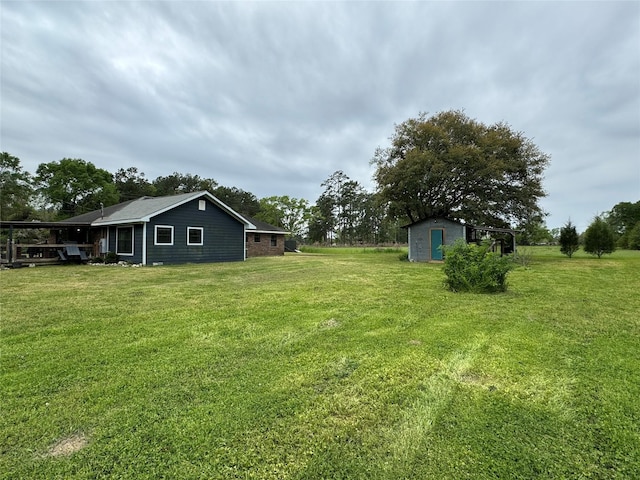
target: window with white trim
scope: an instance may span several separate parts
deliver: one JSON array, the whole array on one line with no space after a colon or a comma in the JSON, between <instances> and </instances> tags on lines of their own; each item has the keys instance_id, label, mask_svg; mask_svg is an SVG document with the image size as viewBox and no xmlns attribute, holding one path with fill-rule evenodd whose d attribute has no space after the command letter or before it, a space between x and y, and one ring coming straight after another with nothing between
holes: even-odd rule
<instances>
[{"instance_id":1,"label":"window with white trim","mask_svg":"<svg viewBox=\"0 0 640 480\"><path fill-rule=\"evenodd\" d=\"M204 200L199 200L199 210L201 211L205 211L206 209L206 201Z\"/></svg>"},{"instance_id":2,"label":"window with white trim","mask_svg":"<svg viewBox=\"0 0 640 480\"><path fill-rule=\"evenodd\" d=\"M133 236L134 230L132 225L128 227L116 227L116 254L121 255L133 255L134 252L133 247L134 243L133 240Z\"/></svg>"},{"instance_id":3,"label":"window with white trim","mask_svg":"<svg viewBox=\"0 0 640 480\"><path fill-rule=\"evenodd\" d=\"M174 226L156 225L154 235L155 245L173 245L174 241Z\"/></svg>"},{"instance_id":4,"label":"window with white trim","mask_svg":"<svg viewBox=\"0 0 640 480\"><path fill-rule=\"evenodd\" d=\"M203 241L204 227L187 227L187 245L203 245Z\"/></svg>"}]
</instances>

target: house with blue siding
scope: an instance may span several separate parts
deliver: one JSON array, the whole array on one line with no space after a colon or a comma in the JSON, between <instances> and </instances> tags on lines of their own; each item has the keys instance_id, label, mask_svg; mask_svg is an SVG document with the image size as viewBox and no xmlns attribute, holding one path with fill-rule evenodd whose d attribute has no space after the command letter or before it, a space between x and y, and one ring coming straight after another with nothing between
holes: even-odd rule
<instances>
[{"instance_id":1,"label":"house with blue siding","mask_svg":"<svg viewBox=\"0 0 640 480\"><path fill-rule=\"evenodd\" d=\"M115 252L120 260L147 265L241 261L246 259L245 233L256 228L251 222L206 191L160 197L143 197L65 220L74 223L85 222L90 224L94 240L98 245L98 253Z\"/></svg>"}]
</instances>

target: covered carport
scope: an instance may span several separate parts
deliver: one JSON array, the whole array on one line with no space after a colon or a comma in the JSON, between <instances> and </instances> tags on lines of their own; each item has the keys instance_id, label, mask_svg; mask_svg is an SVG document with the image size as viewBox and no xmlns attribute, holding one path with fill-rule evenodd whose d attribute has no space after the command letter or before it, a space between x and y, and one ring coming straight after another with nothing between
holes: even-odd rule
<instances>
[{"instance_id":1,"label":"covered carport","mask_svg":"<svg viewBox=\"0 0 640 480\"><path fill-rule=\"evenodd\" d=\"M49 264L75 260L82 261L94 255L95 246L90 237L91 233L90 223L82 223L59 221L55 222L35 221L16 221L2 220L0 224L0 230L5 231L7 236L6 244L1 247L0 262L4 266L19 267L25 264ZM45 241L34 243L23 243L15 238L16 232L22 229L49 229L49 236Z\"/></svg>"},{"instance_id":2,"label":"covered carport","mask_svg":"<svg viewBox=\"0 0 640 480\"><path fill-rule=\"evenodd\" d=\"M516 254L516 234L520 232L520 230L505 228L498 228L475 225L467 227L467 243L480 243L483 239L491 238L492 242L492 249L495 251L499 251L501 255L512 254Z\"/></svg>"}]
</instances>

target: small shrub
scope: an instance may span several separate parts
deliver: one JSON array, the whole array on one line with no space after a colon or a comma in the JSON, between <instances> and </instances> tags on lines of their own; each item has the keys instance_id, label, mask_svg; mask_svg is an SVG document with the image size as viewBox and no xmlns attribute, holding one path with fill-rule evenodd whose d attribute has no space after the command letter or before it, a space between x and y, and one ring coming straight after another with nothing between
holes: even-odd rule
<instances>
[{"instance_id":1,"label":"small shrub","mask_svg":"<svg viewBox=\"0 0 640 480\"><path fill-rule=\"evenodd\" d=\"M398 257L400 261L408 261L409 259L409 253L407 252L403 252L399 254Z\"/></svg>"},{"instance_id":2,"label":"small shrub","mask_svg":"<svg viewBox=\"0 0 640 480\"><path fill-rule=\"evenodd\" d=\"M515 265L520 266L527 268L529 267L532 261L532 253L530 249L520 248L522 249L517 249L516 253L513 257L513 261Z\"/></svg>"},{"instance_id":3,"label":"small shrub","mask_svg":"<svg viewBox=\"0 0 640 480\"><path fill-rule=\"evenodd\" d=\"M107 264L111 264L118 263L118 256L116 253L112 252L107 252L105 256L104 261Z\"/></svg>"},{"instance_id":4,"label":"small shrub","mask_svg":"<svg viewBox=\"0 0 640 480\"><path fill-rule=\"evenodd\" d=\"M507 288L506 277L509 271L514 268L514 264L509 257L502 257L498 254L491 252L488 244L479 245L469 244L459 239L455 244L444 248L445 254L444 272L446 276L445 285L454 292L463 291L478 293L504 292Z\"/></svg>"}]
</instances>

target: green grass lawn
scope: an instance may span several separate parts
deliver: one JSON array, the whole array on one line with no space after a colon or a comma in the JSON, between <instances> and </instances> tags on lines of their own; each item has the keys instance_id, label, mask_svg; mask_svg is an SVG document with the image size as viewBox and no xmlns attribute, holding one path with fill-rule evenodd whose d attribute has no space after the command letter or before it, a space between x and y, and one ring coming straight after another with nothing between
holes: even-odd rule
<instances>
[{"instance_id":1,"label":"green grass lawn","mask_svg":"<svg viewBox=\"0 0 640 480\"><path fill-rule=\"evenodd\" d=\"M617 252L600 260L581 254L572 259L561 256L557 248L531 249L531 263L510 273L507 293L494 295L454 294L444 289L441 265L400 262L398 251L340 250L331 255L303 254L249 260L242 263L133 268L96 266L37 267L1 271L0 478L24 479L75 478L330 479L637 478L640 467L640 252Z\"/></svg>"}]
</instances>

